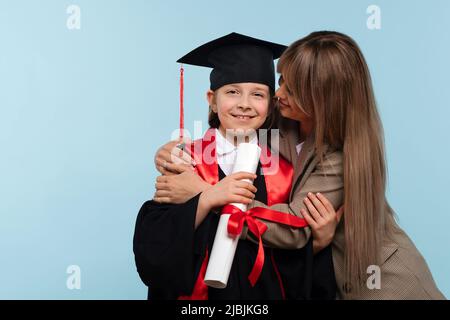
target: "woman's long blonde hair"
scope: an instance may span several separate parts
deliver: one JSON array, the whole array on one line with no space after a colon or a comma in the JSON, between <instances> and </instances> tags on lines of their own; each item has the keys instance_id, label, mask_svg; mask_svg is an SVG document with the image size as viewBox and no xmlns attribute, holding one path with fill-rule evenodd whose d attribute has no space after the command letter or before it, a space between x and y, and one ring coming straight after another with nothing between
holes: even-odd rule
<instances>
[{"instance_id":1,"label":"woman's long blonde hair","mask_svg":"<svg viewBox=\"0 0 450 320\"><path fill-rule=\"evenodd\" d=\"M344 157L344 206L345 250L344 266L346 283L352 288L352 293L357 293L367 278L367 266L372 265L380 265L380 255L383 238L391 234L393 214L385 197L386 173L384 152L383 129L377 109L368 68L360 49L352 38L337 32L322 31L313 33L293 43L280 58L278 68L291 92L294 100L302 111L314 118L315 144L317 154L323 156L324 144L335 150L342 150Z\"/></svg>"}]
</instances>

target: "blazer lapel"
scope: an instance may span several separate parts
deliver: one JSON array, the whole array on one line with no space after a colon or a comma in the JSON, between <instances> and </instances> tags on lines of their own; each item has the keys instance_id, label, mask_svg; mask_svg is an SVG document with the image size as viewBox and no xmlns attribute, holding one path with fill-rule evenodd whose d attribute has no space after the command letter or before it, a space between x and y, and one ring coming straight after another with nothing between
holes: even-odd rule
<instances>
[{"instance_id":1,"label":"blazer lapel","mask_svg":"<svg viewBox=\"0 0 450 320\"><path fill-rule=\"evenodd\" d=\"M297 155L296 147L299 142L299 122L285 118L282 118L279 124L280 134L280 149L279 147L280 154L293 163L294 167L294 174L290 197L290 201L292 201L292 197L296 189L301 187L306 181L319 159L319 158L315 153L315 136L313 131L306 139L299 154ZM328 148L325 145L325 153Z\"/></svg>"},{"instance_id":2,"label":"blazer lapel","mask_svg":"<svg viewBox=\"0 0 450 320\"><path fill-rule=\"evenodd\" d=\"M315 153L314 132L306 139L301 150L294 168L294 177L291 190L290 199L291 203L296 190L304 185L316 166L319 161L320 161L320 157ZM324 145L324 152L326 153L328 149L328 145Z\"/></svg>"},{"instance_id":3,"label":"blazer lapel","mask_svg":"<svg viewBox=\"0 0 450 320\"><path fill-rule=\"evenodd\" d=\"M314 156L314 139L313 135L310 135L305 141L303 145L299 155L298 154L297 160L294 166L294 172L293 187L295 187L295 184L299 183L299 180L303 175L305 171L308 166L307 164L309 163Z\"/></svg>"},{"instance_id":4,"label":"blazer lapel","mask_svg":"<svg viewBox=\"0 0 450 320\"><path fill-rule=\"evenodd\" d=\"M299 142L299 126L298 122L287 118L281 118L279 125L279 135L280 139L279 144L279 151L282 156L289 161L294 165L295 165L298 156L296 150L296 146Z\"/></svg>"}]
</instances>

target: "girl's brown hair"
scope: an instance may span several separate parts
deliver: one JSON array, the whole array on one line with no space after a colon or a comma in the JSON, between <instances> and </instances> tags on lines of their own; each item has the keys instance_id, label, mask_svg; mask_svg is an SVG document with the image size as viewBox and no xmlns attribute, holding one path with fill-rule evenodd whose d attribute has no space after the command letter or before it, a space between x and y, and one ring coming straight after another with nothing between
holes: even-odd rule
<instances>
[{"instance_id":1,"label":"girl's brown hair","mask_svg":"<svg viewBox=\"0 0 450 320\"><path fill-rule=\"evenodd\" d=\"M385 196L386 182L386 173L382 124L377 109L370 76L368 68L360 49L352 38L337 32L322 31L312 33L306 37L295 42L282 54L277 67L291 93L294 100L303 112L313 117L316 152L322 157L325 144L335 150L343 150L344 176L344 191L345 259L344 263L346 284L353 288L352 293L357 293L365 282L368 265L379 265L382 241L385 235L389 236L395 230L390 230L394 224L389 222L394 216Z\"/></svg>"}]
</instances>

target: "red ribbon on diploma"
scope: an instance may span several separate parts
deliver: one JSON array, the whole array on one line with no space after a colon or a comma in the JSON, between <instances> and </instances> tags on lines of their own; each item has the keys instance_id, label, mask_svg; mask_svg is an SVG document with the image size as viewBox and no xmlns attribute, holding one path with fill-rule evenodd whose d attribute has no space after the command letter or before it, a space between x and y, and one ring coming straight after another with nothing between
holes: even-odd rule
<instances>
[{"instance_id":1,"label":"red ribbon on diploma","mask_svg":"<svg viewBox=\"0 0 450 320\"><path fill-rule=\"evenodd\" d=\"M233 236L239 236L241 233L245 222L247 224L249 231L257 237L258 241L258 250L256 259L249 277L249 281L253 287L255 285L261 273L264 263L265 256L262 241L262 235L267 231L267 225L261 221L255 218L266 220L298 228L306 227L308 224L305 219L301 218L282 212L261 207L255 207L250 209L245 212L233 205L225 205L220 214L230 214L230 216L227 227L228 233Z\"/></svg>"}]
</instances>

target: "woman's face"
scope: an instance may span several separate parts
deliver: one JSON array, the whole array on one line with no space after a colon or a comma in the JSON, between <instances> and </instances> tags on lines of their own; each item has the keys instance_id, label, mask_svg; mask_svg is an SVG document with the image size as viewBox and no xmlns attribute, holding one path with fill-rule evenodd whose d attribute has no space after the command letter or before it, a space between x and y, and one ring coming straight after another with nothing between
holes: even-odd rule
<instances>
[{"instance_id":1,"label":"woman's face","mask_svg":"<svg viewBox=\"0 0 450 320\"><path fill-rule=\"evenodd\" d=\"M276 91L275 96L278 100L279 108L280 112L283 117L302 122L302 121L306 121L310 120L310 117L300 109L300 107L295 103L293 98L292 93L287 85L284 80L281 73L279 80L279 89Z\"/></svg>"},{"instance_id":2,"label":"woman's face","mask_svg":"<svg viewBox=\"0 0 450 320\"><path fill-rule=\"evenodd\" d=\"M240 129L245 131L251 129L255 130L261 127L267 118L269 109L270 94L269 87L266 85L255 83L239 83L233 84L225 85L213 92L211 90L207 92L207 99L213 111L217 113L220 121L219 131L226 136L226 129Z\"/></svg>"}]
</instances>

